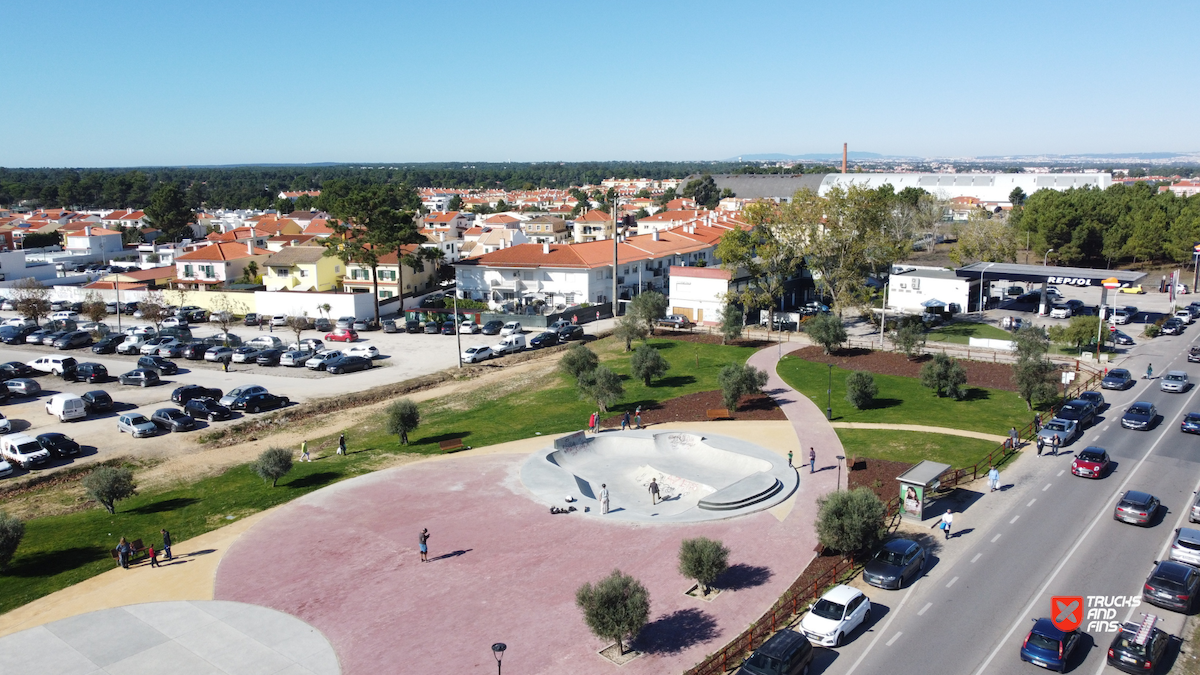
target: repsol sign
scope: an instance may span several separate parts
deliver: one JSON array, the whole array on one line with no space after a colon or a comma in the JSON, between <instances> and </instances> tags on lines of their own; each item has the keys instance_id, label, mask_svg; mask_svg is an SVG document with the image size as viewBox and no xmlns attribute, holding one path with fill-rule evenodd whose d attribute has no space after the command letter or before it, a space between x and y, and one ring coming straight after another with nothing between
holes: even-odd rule
<instances>
[{"instance_id":1,"label":"repsol sign","mask_svg":"<svg viewBox=\"0 0 1200 675\"><path fill-rule=\"evenodd\" d=\"M1092 285L1092 280L1088 278L1067 277L1055 276L1051 276L1047 278L1048 284L1080 286L1088 286Z\"/></svg>"}]
</instances>

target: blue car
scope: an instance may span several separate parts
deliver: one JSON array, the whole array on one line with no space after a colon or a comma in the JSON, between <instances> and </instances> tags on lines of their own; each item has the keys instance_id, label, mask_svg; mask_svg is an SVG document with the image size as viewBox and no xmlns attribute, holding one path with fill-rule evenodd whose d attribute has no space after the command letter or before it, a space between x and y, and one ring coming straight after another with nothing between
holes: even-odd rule
<instances>
[{"instance_id":1,"label":"blue car","mask_svg":"<svg viewBox=\"0 0 1200 675\"><path fill-rule=\"evenodd\" d=\"M1064 632L1058 629L1049 618L1036 619L1035 625L1025 639L1020 650L1020 656L1022 660L1044 668L1064 672L1074 649L1081 643L1079 630Z\"/></svg>"},{"instance_id":2,"label":"blue car","mask_svg":"<svg viewBox=\"0 0 1200 675\"><path fill-rule=\"evenodd\" d=\"M1185 414L1180 427L1181 432L1188 433L1200 434L1200 413L1190 412Z\"/></svg>"}]
</instances>

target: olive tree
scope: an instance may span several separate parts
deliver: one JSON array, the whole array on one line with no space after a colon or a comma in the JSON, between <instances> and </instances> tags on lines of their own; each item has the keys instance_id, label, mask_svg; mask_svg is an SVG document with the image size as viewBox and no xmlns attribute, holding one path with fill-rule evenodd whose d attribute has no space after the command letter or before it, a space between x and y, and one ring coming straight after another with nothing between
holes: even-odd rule
<instances>
[{"instance_id":1,"label":"olive tree","mask_svg":"<svg viewBox=\"0 0 1200 675\"><path fill-rule=\"evenodd\" d=\"M922 385L932 389L939 398L946 396L960 401L966 394L964 387L967 380L966 371L960 363L944 354L936 354L933 359L921 367L920 378Z\"/></svg>"},{"instance_id":2,"label":"olive tree","mask_svg":"<svg viewBox=\"0 0 1200 675\"><path fill-rule=\"evenodd\" d=\"M82 483L87 495L105 507L110 514L115 514L115 502L131 497L136 494L136 487L131 469L123 467L117 467L101 466L83 478Z\"/></svg>"},{"instance_id":3,"label":"olive tree","mask_svg":"<svg viewBox=\"0 0 1200 675\"><path fill-rule=\"evenodd\" d=\"M401 444L408 445L408 434L418 428L420 421L420 412L416 403L409 399L401 399L389 405L386 412L386 419L387 433L399 436Z\"/></svg>"},{"instance_id":4,"label":"olive tree","mask_svg":"<svg viewBox=\"0 0 1200 675\"><path fill-rule=\"evenodd\" d=\"M664 317L668 306L668 301L665 295L656 291L648 291L635 296L628 306L627 316L633 316L635 322L640 323L648 334L653 330L655 322Z\"/></svg>"},{"instance_id":5,"label":"olive tree","mask_svg":"<svg viewBox=\"0 0 1200 675\"><path fill-rule=\"evenodd\" d=\"M646 387L650 386L652 378L662 377L670 368L670 364L660 351L649 345L642 344L634 351L631 357L631 371L634 377L642 380Z\"/></svg>"},{"instance_id":6,"label":"olive tree","mask_svg":"<svg viewBox=\"0 0 1200 675\"><path fill-rule=\"evenodd\" d=\"M804 329L812 339L824 348L824 353L829 354L833 351L840 348L847 340L848 336L841 319L832 313L819 313L803 323Z\"/></svg>"},{"instance_id":7,"label":"olive tree","mask_svg":"<svg viewBox=\"0 0 1200 675\"><path fill-rule=\"evenodd\" d=\"M857 409L864 409L870 407L874 399L878 394L878 388L871 373L862 371L856 371L848 374L846 380L846 400Z\"/></svg>"},{"instance_id":8,"label":"olive tree","mask_svg":"<svg viewBox=\"0 0 1200 675\"><path fill-rule=\"evenodd\" d=\"M22 315L31 319L37 324L51 313L50 290L39 281L31 277L27 277L17 281L13 288L12 298L15 310Z\"/></svg>"},{"instance_id":9,"label":"olive tree","mask_svg":"<svg viewBox=\"0 0 1200 675\"><path fill-rule=\"evenodd\" d=\"M299 344L303 331L309 329L309 319L299 310L293 309L292 313L285 319L285 324L296 336L296 342Z\"/></svg>"},{"instance_id":10,"label":"olive tree","mask_svg":"<svg viewBox=\"0 0 1200 675\"><path fill-rule=\"evenodd\" d=\"M904 317L898 323L896 329L890 332L888 336L895 346L911 360L924 349L926 342L926 333L920 319L916 317Z\"/></svg>"},{"instance_id":11,"label":"olive tree","mask_svg":"<svg viewBox=\"0 0 1200 675\"><path fill-rule=\"evenodd\" d=\"M626 637L631 643L648 621L650 608L649 593L641 583L631 576L623 574L620 570L614 570L609 576L595 583L586 583L576 591L576 604L583 612L585 622L594 635L602 639L615 640L620 655L625 653L624 645Z\"/></svg>"},{"instance_id":12,"label":"olive tree","mask_svg":"<svg viewBox=\"0 0 1200 675\"><path fill-rule=\"evenodd\" d=\"M165 299L161 292L152 292L147 295L146 299L138 303L138 309L141 314L141 319L151 322L155 327L157 333L160 330L162 322L170 315L171 309L167 307Z\"/></svg>"},{"instance_id":13,"label":"olive tree","mask_svg":"<svg viewBox=\"0 0 1200 675\"><path fill-rule=\"evenodd\" d=\"M703 595L707 595L716 579L728 569L728 557L730 550L719 541L709 539L704 536L682 540L679 553L679 571L685 578L695 579Z\"/></svg>"},{"instance_id":14,"label":"olive tree","mask_svg":"<svg viewBox=\"0 0 1200 675\"><path fill-rule=\"evenodd\" d=\"M559 361L559 369L577 380L585 373L595 370L599 363L597 355L581 342L575 342L566 352Z\"/></svg>"},{"instance_id":15,"label":"olive tree","mask_svg":"<svg viewBox=\"0 0 1200 675\"><path fill-rule=\"evenodd\" d=\"M825 547L845 554L849 554L871 548L880 540L884 528L885 506L869 488L860 487L852 490L837 490L818 498L817 528L818 540Z\"/></svg>"},{"instance_id":16,"label":"olive tree","mask_svg":"<svg viewBox=\"0 0 1200 675\"><path fill-rule=\"evenodd\" d=\"M82 304L82 314L90 321L97 323L104 321L107 317L107 307L105 302L101 296L95 291L91 291L87 293Z\"/></svg>"},{"instance_id":17,"label":"olive tree","mask_svg":"<svg viewBox=\"0 0 1200 675\"><path fill-rule=\"evenodd\" d=\"M630 351L632 342L637 339L644 339L648 336L649 331L645 324L635 314L629 313L617 320L614 329L614 337L618 340L624 342L626 352Z\"/></svg>"},{"instance_id":18,"label":"olive tree","mask_svg":"<svg viewBox=\"0 0 1200 675\"><path fill-rule=\"evenodd\" d=\"M25 530L24 523L17 517L0 510L0 571L5 571L14 555L23 537Z\"/></svg>"},{"instance_id":19,"label":"olive tree","mask_svg":"<svg viewBox=\"0 0 1200 675\"><path fill-rule=\"evenodd\" d=\"M718 375L718 382L722 391L724 404L731 413L736 411L738 402L745 396L760 393L768 380L768 373L747 364L729 364L722 368Z\"/></svg>"},{"instance_id":20,"label":"olive tree","mask_svg":"<svg viewBox=\"0 0 1200 675\"><path fill-rule=\"evenodd\" d=\"M262 452L250 465L251 470L265 481L270 481L272 487L276 486L278 480L290 472L293 466L292 452L283 448L273 447Z\"/></svg>"},{"instance_id":21,"label":"olive tree","mask_svg":"<svg viewBox=\"0 0 1200 675\"><path fill-rule=\"evenodd\" d=\"M620 376L605 366L597 366L596 368L580 375L577 381L577 386L581 400L594 401L602 412L607 412L610 407L621 399L625 393Z\"/></svg>"}]
</instances>

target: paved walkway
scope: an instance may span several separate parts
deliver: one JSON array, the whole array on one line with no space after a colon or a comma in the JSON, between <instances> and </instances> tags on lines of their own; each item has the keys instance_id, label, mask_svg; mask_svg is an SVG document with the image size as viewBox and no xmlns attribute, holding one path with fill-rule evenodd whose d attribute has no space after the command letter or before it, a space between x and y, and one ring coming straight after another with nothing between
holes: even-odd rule
<instances>
[{"instance_id":1,"label":"paved walkway","mask_svg":"<svg viewBox=\"0 0 1200 675\"><path fill-rule=\"evenodd\" d=\"M1003 443L1008 437L1004 435L991 434L936 426L880 423L832 422L831 426L835 429L857 429L890 430L935 433L993 441Z\"/></svg>"}]
</instances>

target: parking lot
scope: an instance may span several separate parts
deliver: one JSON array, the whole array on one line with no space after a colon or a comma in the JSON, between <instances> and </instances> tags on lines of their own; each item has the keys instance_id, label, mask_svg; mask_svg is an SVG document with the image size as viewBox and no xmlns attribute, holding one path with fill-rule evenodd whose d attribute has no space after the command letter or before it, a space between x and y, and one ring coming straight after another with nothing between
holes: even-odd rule
<instances>
[{"instance_id":1,"label":"parking lot","mask_svg":"<svg viewBox=\"0 0 1200 675\"><path fill-rule=\"evenodd\" d=\"M1145 323L1151 323L1171 313L1172 305L1168 294L1151 291L1141 294L1132 294L1109 291L1107 305L1116 308L1131 306L1138 308L1139 312L1130 323L1117 327L1135 339L1139 339ZM1045 327L1068 324L1069 319L1038 316L1036 304L1019 303L1006 296L998 308L989 309L985 314L987 322L999 325L1003 317L1016 317L1026 322ZM1059 302L1077 300L1083 302L1087 311L1092 312L1100 302L1101 292L1100 287L1075 287L1061 284L1058 288L1061 295ZM1200 301L1200 295L1189 294L1177 295L1174 305L1184 307L1194 300ZM1027 287L1027 284L1010 284L1006 282L992 283L991 295L1002 295L1009 285ZM1052 298L1047 299L1052 304L1056 301ZM1040 290L1035 286L1029 290Z\"/></svg>"}]
</instances>

